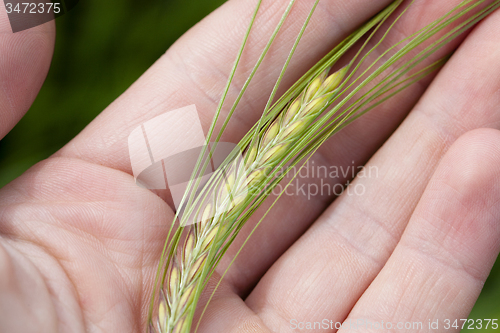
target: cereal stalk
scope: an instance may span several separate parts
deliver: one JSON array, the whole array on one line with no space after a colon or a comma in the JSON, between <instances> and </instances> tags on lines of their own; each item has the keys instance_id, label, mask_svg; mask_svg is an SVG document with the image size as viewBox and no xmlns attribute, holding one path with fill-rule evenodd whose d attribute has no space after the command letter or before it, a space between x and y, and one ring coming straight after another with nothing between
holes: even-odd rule
<instances>
[{"instance_id":1,"label":"cereal stalk","mask_svg":"<svg viewBox=\"0 0 500 333\"><path fill-rule=\"evenodd\" d=\"M352 120L402 89L431 72L444 63L441 59L413 75L408 72L444 45L500 6L500 0L495 1L465 20L443 37L407 62L384 76L383 72L418 46L486 1L482 0L465 0L447 14L403 41L408 43L365 78L362 77L377 64L378 59L363 73L354 79L354 75L368 55L379 45L381 41L355 65L355 61L367 43L363 45L358 53L347 66L328 76L330 69L342 55L373 28L376 32L403 1L397 0L344 41L316 65L270 108L266 108L258 124L252 128L239 144L244 152L244 161L230 159L220 167L194 201L188 202L188 214L180 218L181 225L167 243L160 265L159 272L163 271L163 278L159 281L160 297L155 311L156 321L152 321L152 310L150 314L150 329L159 333L186 333L190 331L196 307L200 294L221 258L244 224L267 197L272 189L281 181L288 171L278 174L277 170L288 163L292 166L298 165L303 158L313 153L328 138ZM381 81L356 100L352 99L374 79ZM200 222L186 228L185 221L195 215ZM252 77L268 49L267 45L251 76ZM367 37L368 41L373 37L374 32ZM219 108L213 124L212 129L218 116ZM276 90L276 85L268 106ZM151 310L155 303L153 298Z\"/></svg>"},{"instance_id":2,"label":"cereal stalk","mask_svg":"<svg viewBox=\"0 0 500 333\"><path fill-rule=\"evenodd\" d=\"M226 211L228 215L237 210L247 197L247 188L252 188L265 178L267 169L271 167L303 133L305 128L316 119L323 107L335 94L339 85L345 76L348 68L344 68L327 77L327 69L311 83L269 127L256 145L249 149L246 155L246 167L233 163L226 174L224 186L217 191L215 196L208 198L201 215L201 223L195 227L191 227L181 248L171 266L168 276L168 285L162 293L159 308L159 326L160 332L182 332L186 321L185 311L193 301L194 295L194 287L198 281L208 256L209 248L215 238L222 234L218 228L227 227L222 217Z\"/></svg>"}]
</instances>

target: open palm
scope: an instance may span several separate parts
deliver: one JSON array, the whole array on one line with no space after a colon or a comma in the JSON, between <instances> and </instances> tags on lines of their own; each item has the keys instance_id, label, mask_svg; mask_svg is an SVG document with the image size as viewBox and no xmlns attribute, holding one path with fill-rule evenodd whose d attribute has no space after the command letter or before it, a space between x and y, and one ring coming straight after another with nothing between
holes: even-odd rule
<instances>
[{"instance_id":1,"label":"open palm","mask_svg":"<svg viewBox=\"0 0 500 333\"><path fill-rule=\"evenodd\" d=\"M362 194L334 196L284 196L235 261L203 319L199 332L286 332L307 328L307 323L328 322L330 327L312 327L319 332L336 331L334 323L349 319L375 323L424 323L404 331L429 331L428 322L439 319L439 331L445 331L445 319L467 318L500 249L500 18L499 12L492 14L469 34L445 68L431 81L415 85L339 133L312 158L316 166L343 167L364 164L377 168L377 177L357 178L351 186L362 186ZM126 138L136 126L164 112L195 103L205 125L209 124L256 1L231 0L188 32L129 89L58 153L39 163L0 191L0 332L144 332L149 301L160 254L174 212L158 195L137 186L132 178ZM0 34L0 79L0 137L4 136L31 105L46 75L51 58L55 32L52 22L25 32ZM322 0L283 83L288 86L338 41L390 1ZM313 1L298 1L289 20L223 138L236 143L258 118L289 47ZM235 96L288 1L265 0L229 97ZM388 41L393 42L450 9L458 0L420 0L395 28ZM260 216L256 216L242 232L230 254L234 254ZM326 179L330 187L348 181L342 177ZM344 327L340 331L379 331L365 327ZM5 8L1 9L0 27L7 27ZM319 179L302 179L306 187ZM229 260L221 262L219 274L227 267ZM186 133L179 133L181 143Z\"/></svg>"}]
</instances>

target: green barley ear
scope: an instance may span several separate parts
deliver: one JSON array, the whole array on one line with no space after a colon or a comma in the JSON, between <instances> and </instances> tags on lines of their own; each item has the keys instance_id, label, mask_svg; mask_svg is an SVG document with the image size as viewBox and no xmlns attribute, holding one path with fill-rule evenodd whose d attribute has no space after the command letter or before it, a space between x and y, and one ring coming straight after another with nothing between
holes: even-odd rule
<instances>
[{"instance_id":1,"label":"green barley ear","mask_svg":"<svg viewBox=\"0 0 500 333\"><path fill-rule=\"evenodd\" d=\"M250 193L259 193L263 181L267 179L277 163L286 156L290 148L300 137L306 128L322 110L325 105L332 97L332 91L336 89L345 77L347 70L343 69L329 76L327 68L311 82L289 107L282 111L285 120L282 121L283 116L278 116L271 124L260 138L246 152L245 172L236 172L239 168L232 164L228 164L228 170L213 198L209 198L209 203L205 205L202 211L201 223L194 230L189 232L180 250L182 254L182 266L172 262L169 277L169 287L166 291L170 306L170 319L164 325L165 304L160 304L158 319L160 326L166 325L167 329L161 328L161 333L183 330L186 320L184 313L194 299L193 286L197 284L201 277L203 268L208 260L210 247L219 240L220 235L226 232L228 225L222 217L231 215L234 210L239 209L248 201L247 188ZM234 207L228 207L229 202L233 203Z\"/></svg>"},{"instance_id":2,"label":"green barley ear","mask_svg":"<svg viewBox=\"0 0 500 333\"><path fill-rule=\"evenodd\" d=\"M174 222L171 227L159 265L155 289L151 302L148 321L150 333L190 333L198 300L203 290L219 262L246 222L293 167L298 166L313 153L331 136L353 120L432 72L446 61L442 59L415 73L410 73L414 68L443 46L500 7L500 0L491 1L486 4L486 0L465 0L445 15L382 53L383 63L373 62L364 73L356 74L366 57L359 56L375 34L369 31L378 31L392 16L404 1L395 0L364 25L349 36L314 66L281 97L273 104L271 103L291 58L319 1L316 0L297 38L260 120L245 136L237 146L243 151L244 162L239 163L231 157L200 190L199 194L186 203L183 216L176 215L181 225L172 233ZM268 51L296 0L290 0L290 4L252 71L215 140L217 142L248 85ZM259 1L210 129L207 141L210 142L222 106L261 2ZM367 41L348 65L329 75L330 70L349 49L365 36ZM439 32L444 32L443 36L402 65L395 66L396 63ZM191 216L197 216L199 222L191 226L184 226ZM397 46L402 48L387 58L387 53ZM387 34L376 45L365 53L370 53L381 44ZM406 9L393 20L393 24L405 13ZM452 23L457 26L446 30ZM362 88L369 91L361 94ZM375 87L369 84L375 80ZM202 165L195 172L202 171Z\"/></svg>"}]
</instances>

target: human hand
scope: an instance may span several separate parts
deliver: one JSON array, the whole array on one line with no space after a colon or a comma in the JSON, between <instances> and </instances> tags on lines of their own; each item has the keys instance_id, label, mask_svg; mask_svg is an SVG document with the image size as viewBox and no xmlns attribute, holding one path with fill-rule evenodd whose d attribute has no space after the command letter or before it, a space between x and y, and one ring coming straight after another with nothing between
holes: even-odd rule
<instances>
[{"instance_id":1,"label":"human hand","mask_svg":"<svg viewBox=\"0 0 500 333\"><path fill-rule=\"evenodd\" d=\"M351 186L362 185L363 195L342 195L331 204L333 196L309 198L301 195L283 197L235 261L202 321L200 332L292 331L294 323L364 319L374 322L423 322L423 331L428 331L427 320L466 318L499 251L500 158L499 65L500 12L490 16L472 32L423 95L428 81L415 85L337 134L312 158L316 166L346 167L367 163L365 168L376 167L378 177L358 178ZM38 164L0 191L0 332L143 332L158 260L174 211L155 194L137 186L132 178L126 138L135 127L159 114L195 103L206 126L210 121L254 5L253 2L232 0L186 34L128 90L57 154ZM4 136L32 102L47 71L54 35L52 23L22 33L2 35L0 72L4 89L0 119L0 136ZM283 85L290 84L347 33L383 7L388 2L322 0ZM290 45L312 1L300 1L280 37L251 87L224 138L235 143L258 118ZM234 86L240 87L287 1L264 1L264 8L256 24ZM408 34L424 17L427 23L454 5L456 1L418 1L389 37L391 42L399 40L398 30ZM260 216L256 216L241 233L233 254ZM328 179L330 187L347 179ZM225 271L227 260L219 266L218 273ZM319 179L303 179L307 184Z\"/></svg>"}]
</instances>

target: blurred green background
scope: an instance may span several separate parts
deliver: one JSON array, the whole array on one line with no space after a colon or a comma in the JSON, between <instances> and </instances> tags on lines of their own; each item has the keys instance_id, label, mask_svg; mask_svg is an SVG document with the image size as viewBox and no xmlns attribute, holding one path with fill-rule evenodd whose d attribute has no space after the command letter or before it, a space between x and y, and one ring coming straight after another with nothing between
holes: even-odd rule
<instances>
[{"instance_id":1,"label":"blurred green background","mask_svg":"<svg viewBox=\"0 0 500 333\"><path fill-rule=\"evenodd\" d=\"M173 42L198 21L222 4L224 0L122 0L118 1L82 0L77 6L67 14L57 19L57 38L53 62L46 81L33 105L27 114L20 122L0 143L0 187L2 187L37 162L50 156L78 133L109 104L128 88L138 77L160 57ZM498 260L472 313L470 318L500 318L500 263Z\"/></svg>"}]
</instances>

